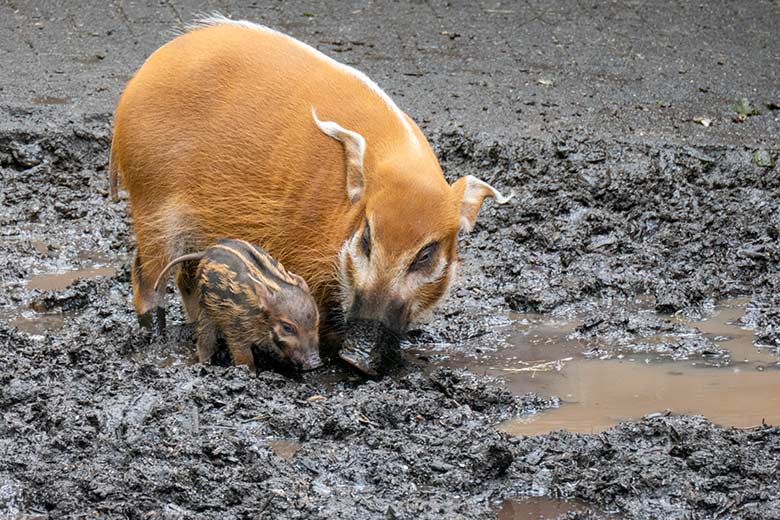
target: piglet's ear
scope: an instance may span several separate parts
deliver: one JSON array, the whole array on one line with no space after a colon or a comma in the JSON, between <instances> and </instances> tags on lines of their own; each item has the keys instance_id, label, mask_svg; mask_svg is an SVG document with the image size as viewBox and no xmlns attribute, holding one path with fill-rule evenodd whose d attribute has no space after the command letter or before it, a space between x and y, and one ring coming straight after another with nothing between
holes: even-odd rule
<instances>
[{"instance_id":1,"label":"piglet's ear","mask_svg":"<svg viewBox=\"0 0 780 520\"><path fill-rule=\"evenodd\" d=\"M264 281L255 277L252 273L247 273L247 276L254 282L253 289L257 298L256 304L264 311L269 308L269 300L281 289L274 282Z\"/></svg>"},{"instance_id":2,"label":"piglet's ear","mask_svg":"<svg viewBox=\"0 0 780 520\"><path fill-rule=\"evenodd\" d=\"M309 292L310 290L307 283L306 282L302 277L298 275L293 273L289 273L290 276L303 291Z\"/></svg>"},{"instance_id":3,"label":"piglet's ear","mask_svg":"<svg viewBox=\"0 0 780 520\"><path fill-rule=\"evenodd\" d=\"M320 130L327 135L339 141L343 144L346 164L346 180L347 194L349 199L352 204L356 203L361 197L364 191L364 157L366 144L364 138L358 133L344 128L335 122L331 121L322 121L318 119L315 109L312 106L312 115L315 123Z\"/></svg>"},{"instance_id":4,"label":"piglet's ear","mask_svg":"<svg viewBox=\"0 0 780 520\"><path fill-rule=\"evenodd\" d=\"M465 232L469 232L473 229L475 222L485 198L492 197L500 204L508 202L515 194L511 193L506 197L504 196L494 188L488 184L470 175L467 175L457 180L452 186L456 196L456 200L460 200L461 205L460 212L460 229Z\"/></svg>"}]
</instances>

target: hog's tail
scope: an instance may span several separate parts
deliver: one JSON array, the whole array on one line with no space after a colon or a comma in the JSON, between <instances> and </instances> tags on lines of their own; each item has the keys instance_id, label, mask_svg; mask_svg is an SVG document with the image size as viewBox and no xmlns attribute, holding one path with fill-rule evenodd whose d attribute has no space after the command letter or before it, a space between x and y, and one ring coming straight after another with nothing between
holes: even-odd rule
<instances>
[{"instance_id":1,"label":"hog's tail","mask_svg":"<svg viewBox=\"0 0 780 520\"><path fill-rule=\"evenodd\" d=\"M108 167L109 179L109 193L111 198L114 202L118 201L118 188L119 166L116 154L116 149L113 142L112 143Z\"/></svg>"},{"instance_id":2,"label":"hog's tail","mask_svg":"<svg viewBox=\"0 0 780 520\"><path fill-rule=\"evenodd\" d=\"M154 290L156 293L159 290L161 282L167 278L167 274L173 266L182 262L194 260L201 260L206 253L201 252L183 255L176 258L166 265L161 272L158 277L155 283Z\"/></svg>"}]
</instances>

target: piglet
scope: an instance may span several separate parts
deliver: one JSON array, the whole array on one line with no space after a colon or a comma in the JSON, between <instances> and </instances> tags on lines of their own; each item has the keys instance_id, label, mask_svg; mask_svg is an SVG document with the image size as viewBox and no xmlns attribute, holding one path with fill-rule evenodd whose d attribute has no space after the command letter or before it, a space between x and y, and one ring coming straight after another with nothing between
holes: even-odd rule
<instances>
[{"instance_id":1,"label":"piglet","mask_svg":"<svg viewBox=\"0 0 780 520\"><path fill-rule=\"evenodd\" d=\"M287 272L282 265L260 248L243 240L224 239L202 252L180 256L169 263L160 274L155 285L156 292L171 268L180 263L198 261L194 279L198 303L197 318L197 349L200 362L205 363L215 354L218 336L224 336L234 364L247 365L253 372L255 368L252 345L272 356L287 361L300 370L310 370L321 366L318 335L319 319L318 309L306 283L300 276Z\"/></svg>"}]
</instances>

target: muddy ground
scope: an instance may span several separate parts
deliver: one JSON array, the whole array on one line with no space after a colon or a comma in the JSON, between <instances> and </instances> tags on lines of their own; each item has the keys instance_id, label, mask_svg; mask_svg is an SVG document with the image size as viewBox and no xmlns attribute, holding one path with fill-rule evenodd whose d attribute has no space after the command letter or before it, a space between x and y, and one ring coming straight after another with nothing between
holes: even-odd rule
<instances>
[{"instance_id":1,"label":"muddy ground","mask_svg":"<svg viewBox=\"0 0 780 520\"><path fill-rule=\"evenodd\" d=\"M511 207L485 207L475 232L462 240L463 270L451 297L415 337L416 347L437 343L468 353L501 345L495 326L511 311L546 313L580 320L579 335L604 337L647 336L677 326L639 313L631 302L640 295L660 312L706 316L718 300L738 296L750 298L744 324L754 327L761 348L780 350L780 167L769 165L779 159L780 43L769 36L780 22L777 2L754 2L750 9L723 2L701 7L671 4L653 11L638 4L499 3L286 3L240 5L178 2L68 5L6 1L0 8L2 81L0 93L0 283L0 516L15 518L492 518L505 497L540 495L582 499L594 509L569 515L588 519L614 511L625 517L780 518L780 430L772 424L742 430L714 425L700 417L657 414L592 435L558 432L532 437L510 437L494 428L503 419L557 405L555 396L513 396L498 380L434 366L413 354L403 372L378 382L366 382L337 367L298 378L267 371L253 377L243 369L189 364L193 334L182 322L174 294L168 337L150 344L140 336L129 303L128 259L134 247L124 204L107 201L106 167L112 108L125 81L179 20L214 9L275 25L372 74L425 127L450 179L471 173L517 194ZM117 272L50 291L30 288L32 276L93 266L114 266ZM717 354L718 346L694 330L685 341L655 346L657 355L677 359ZM738 123L732 105L744 95L760 112ZM713 119L708 128L691 118Z\"/></svg>"}]
</instances>

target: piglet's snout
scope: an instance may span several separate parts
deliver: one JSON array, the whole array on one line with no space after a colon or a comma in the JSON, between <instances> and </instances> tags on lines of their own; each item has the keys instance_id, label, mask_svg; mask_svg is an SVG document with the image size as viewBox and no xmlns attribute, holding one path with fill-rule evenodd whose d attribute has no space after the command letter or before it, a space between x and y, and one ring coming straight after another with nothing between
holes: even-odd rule
<instances>
[{"instance_id":1,"label":"piglet's snout","mask_svg":"<svg viewBox=\"0 0 780 520\"><path fill-rule=\"evenodd\" d=\"M323 364L320 357L318 353L311 354L305 355L293 360L303 371L308 371L313 370L322 366Z\"/></svg>"},{"instance_id":2,"label":"piglet's snout","mask_svg":"<svg viewBox=\"0 0 780 520\"><path fill-rule=\"evenodd\" d=\"M313 370L322 366L323 364L320 357L318 353L309 356L303 364L303 370Z\"/></svg>"},{"instance_id":3,"label":"piglet's snout","mask_svg":"<svg viewBox=\"0 0 780 520\"><path fill-rule=\"evenodd\" d=\"M322 366L323 364L320 357L318 344L302 347L291 353L290 360L295 364L299 366L301 370L306 371L313 370Z\"/></svg>"}]
</instances>

